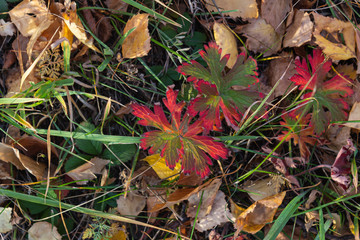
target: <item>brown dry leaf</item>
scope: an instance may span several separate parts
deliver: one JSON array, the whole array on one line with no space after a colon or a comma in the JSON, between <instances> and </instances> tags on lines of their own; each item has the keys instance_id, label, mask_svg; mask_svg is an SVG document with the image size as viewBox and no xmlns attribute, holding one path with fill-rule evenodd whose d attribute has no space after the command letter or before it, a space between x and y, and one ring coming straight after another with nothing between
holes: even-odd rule
<instances>
[{"instance_id":1,"label":"brown dry leaf","mask_svg":"<svg viewBox=\"0 0 360 240\"><path fill-rule=\"evenodd\" d=\"M318 195L320 196L323 194L317 190L312 190L305 204L305 209L307 209L305 210L310 209L312 203L317 199Z\"/></svg>"},{"instance_id":2,"label":"brown dry leaf","mask_svg":"<svg viewBox=\"0 0 360 240\"><path fill-rule=\"evenodd\" d=\"M126 12L128 7L128 3L123 2L125 1L119 0L106 0L105 3L109 9L114 10L125 12Z\"/></svg>"},{"instance_id":3,"label":"brown dry leaf","mask_svg":"<svg viewBox=\"0 0 360 240\"><path fill-rule=\"evenodd\" d=\"M137 14L130 19L127 23L124 29L124 35L131 29L135 28L125 39L122 45L122 52L123 58L133 58L142 57L147 55L151 48L150 41L150 37L148 27L148 20L149 14Z\"/></svg>"},{"instance_id":4,"label":"brown dry leaf","mask_svg":"<svg viewBox=\"0 0 360 240\"><path fill-rule=\"evenodd\" d=\"M30 229L28 231L28 239L31 240L58 240L62 239L60 234L58 233L57 228L50 223L48 222L36 222L36 223L32 225Z\"/></svg>"},{"instance_id":5,"label":"brown dry leaf","mask_svg":"<svg viewBox=\"0 0 360 240\"><path fill-rule=\"evenodd\" d=\"M11 168L10 163L8 163L0 161L0 180L13 179L11 176Z\"/></svg>"},{"instance_id":6,"label":"brown dry leaf","mask_svg":"<svg viewBox=\"0 0 360 240\"><path fill-rule=\"evenodd\" d=\"M117 203L117 210L120 214L121 215L132 216L136 216L140 214L140 213L144 208L146 204L146 200L145 197L133 191L130 191L127 195L126 199L124 195L123 195L118 198Z\"/></svg>"},{"instance_id":7,"label":"brown dry leaf","mask_svg":"<svg viewBox=\"0 0 360 240\"><path fill-rule=\"evenodd\" d=\"M53 17L48 10L45 4L38 0L24 0L10 11L9 12L10 17L12 22L16 25L17 28L23 36L27 37L31 37L33 35L37 32L39 27L45 22L52 21Z\"/></svg>"},{"instance_id":8,"label":"brown dry leaf","mask_svg":"<svg viewBox=\"0 0 360 240\"><path fill-rule=\"evenodd\" d=\"M254 182L249 180L244 183L244 187L243 188L255 202L265 198L279 193L282 186L285 182L281 175L275 175L274 176L265 178Z\"/></svg>"},{"instance_id":9,"label":"brown dry leaf","mask_svg":"<svg viewBox=\"0 0 360 240\"><path fill-rule=\"evenodd\" d=\"M11 216L12 212L12 208L6 208L0 207L0 233L6 233L12 230Z\"/></svg>"},{"instance_id":10,"label":"brown dry leaf","mask_svg":"<svg viewBox=\"0 0 360 240\"><path fill-rule=\"evenodd\" d=\"M281 35L275 32L274 28L269 24L267 24L265 20L261 18L257 18L259 19L254 19L242 29L242 33L247 37L246 45L248 49L259 53L263 53L264 57L272 55L278 52L281 48Z\"/></svg>"},{"instance_id":11,"label":"brown dry leaf","mask_svg":"<svg viewBox=\"0 0 360 240\"><path fill-rule=\"evenodd\" d=\"M216 11L214 12L222 11L237 10L234 12L225 13L224 15L227 15L233 18L240 17L244 19L255 18L259 16L257 4L256 0L240 0L242 1L236 0L205 0L207 9L210 11Z\"/></svg>"},{"instance_id":12,"label":"brown dry leaf","mask_svg":"<svg viewBox=\"0 0 360 240\"><path fill-rule=\"evenodd\" d=\"M351 64L340 64L335 67L336 71L344 76L348 76L348 77L356 82L355 80L357 75L356 71L353 65Z\"/></svg>"},{"instance_id":13,"label":"brown dry leaf","mask_svg":"<svg viewBox=\"0 0 360 240\"><path fill-rule=\"evenodd\" d=\"M25 134L20 137L14 138L17 141L14 143L12 143L13 146L20 150L24 152L24 154L34 159L38 156L39 153L47 155L47 142L39 139L33 136L29 136ZM53 156L54 154L54 157L59 158L58 153L55 147L51 145L51 151Z\"/></svg>"},{"instance_id":14,"label":"brown dry leaf","mask_svg":"<svg viewBox=\"0 0 360 240\"><path fill-rule=\"evenodd\" d=\"M181 173L179 179L176 184L178 186L198 186L202 184L203 180L199 175L194 172L189 173L191 174L186 175L183 173Z\"/></svg>"},{"instance_id":15,"label":"brown dry leaf","mask_svg":"<svg viewBox=\"0 0 360 240\"><path fill-rule=\"evenodd\" d=\"M71 2L70 6L68 6L68 10L69 14L64 13L63 16L64 17L63 21L71 32L78 40L91 49L99 53L101 53L99 49L93 44L93 38L88 38L86 34L85 29L81 22L81 21L76 12L76 4L75 2Z\"/></svg>"},{"instance_id":16,"label":"brown dry leaf","mask_svg":"<svg viewBox=\"0 0 360 240\"><path fill-rule=\"evenodd\" d=\"M79 182L76 183L79 185L83 185L87 184L88 181L78 181L81 180L87 180L85 179L91 180L96 178L96 174L101 174L104 168L110 161L111 160L106 160L96 157L94 157L88 162L74 169L67 173L66 174L74 180Z\"/></svg>"},{"instance_id":17,"label":"brown dry leaf","mask_svg":"<svg viewBox=\"0 0 360 240\"><path fill-rule=\"evenodd\" d=\"M285 29L285 22L288 12L290 12L292 6L292 2L288 0L262 0L261 9L261 17L266 20L266 22L272 26L278 34L283 34Z\"/></svg>"},{"instance_id":18,"label":"brown dry leaf","mask_svg":"<svg viewBox=\"0 0 360 240\"><path fill-rule=\"evenodd\" d=\"M291 25L287 28L283 43L284 48L285 47L299 47L308 42L311 41L313 26L314 25L310 18L309 14L302 11L296 10L295 9L294 19Z\"/></svg>"},{"instance_id":19,"label":"brown dry leaf","mask_svg":"<svg viewBox=\"0 0 360 240\"><path fill-rule=\"evenodd\" d=\"M291 84L290 78L295 74L297 73L295 69L295 65L293 59L293 54L284 52L280 54L280 57L275 59L271 60L269 66L267 70L268 82L272 88L279 80L280 82L277 86L274 91L274 97L285 95L286 91L288 91L291 89L289 87Z\"/></svg>"},{"instance_id":20,"label":"brown dry leaf","mask_svg":"<svg viewBox=\"0 0 360 240\"><path fill-rule=\"evenodd\" d=\"M333 60L345 60L356 57L355 52L355 32L353 26L350 22L344 22L334 18L326 17L316 13L312 13L313 17L314 17L315 27L313 34L316 39L315 43L319 45L323 50L323 52ZM345 44L343 44L341 38L340 34L342 34L344 39Z\"/></svg>"},{"instance_id":21,"label":"brown dry leaf","mask_svg":"<svg viewBox=\"0 0 360 240\"><path fill-rule=\"evenodd\" d=\"M21 74L20 70L18 68L16 69L9 70L9 72L8 76L5 81L5 84L7 88L7 94L4 96L7 98L11 97L20 92ZM31 86L31 82L35 83L35 84L40 82L40 80L35 76L34 71L30 73L30 74L25 80L22 87L23 90L28 88Z\"/></svg>"},{"instance_id":22,"label":"brown dry leaf","mask_svg":"<svg viewBox=\"0 0 360 240\"><path fill-rule=\"evenodd\" d=\"M22 170L27 170L39 180L43 180L47 174L46 168L47 168L45 164L39 162L32 159L31 158L20 153L19 150L9 145L2 143L0 143L0 160L4 161L5 162L12 163L17 169Z\"/></svg>"},{"instance_id":23,"label":"brown dry leaf","mask_svg":"<svg viewBox=\"0 0 360 240\"><path fill-rule=\"evenodd\" d=\"M260 230L268 223L272 221L276 212L278 208L281 204L287 192L281 192L281 193L265 198L254 203L236 218L235 226L238 232L242 230L252 234L254 234Z\"/></svg>"},{"instance_id":24,"label":"brown dry leaf","mask_svg":"<svg viewBox=\"0 0 360 240\"><path fill-rule=\"evenodd\" d=\"M344 125L351 128L356 128L354 129L360 130L360 102L355 102L349 114L348 121L359 121L357 122L348 122L344 123Z\"/></svg>"},{"instance_id":25,"label":"brown dry leaf","mask_svg":"<svg viewBox=\"0 0 360 240\"><path fill-rule=\"evenodd\" d=\"M237 60L238 52L237 47L237 43L234 34L229 30L227 26L221 23L219 23L215 22L213 28L215 40L217 44L222 49L221 56L222 57L227 54L231 54L230 55L229 59L226 65L228 68L232 68Z\"/></svg>"},{"instance_id":26,"label":"brown dry leaf","mask_svg":"<svg viewBox=\"0 0 360 240\"><path fill-rule=\"evenodd\" d=\"M332 143L328 145L330 148L338 152L342 147L343 146L347 144L347 141L350 137L351 128L347 126L334 125L330 125L326 131L325 134L327 138L327 139Z\"/></svg>"}]
</instances>

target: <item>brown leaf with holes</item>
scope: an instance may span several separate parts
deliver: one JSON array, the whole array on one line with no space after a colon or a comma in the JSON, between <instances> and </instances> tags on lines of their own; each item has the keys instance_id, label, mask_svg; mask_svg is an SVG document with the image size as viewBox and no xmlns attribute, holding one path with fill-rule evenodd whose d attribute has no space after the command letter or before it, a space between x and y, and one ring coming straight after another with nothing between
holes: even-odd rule
<instances>
[{"instance_id":1,"label":"brown leaf with holes","mask_svg":"<svg viewBox=\"0 0 360 240\"><path fill-rule=\"evenodd\" d=\"M124 35L131 29L135 28L125 39L122 45L122 52L123 58L134 58L146 56L151 49L150 41L150 37L148 27L148 20L149 14L137 14L130 19L127 23L124 29Z\"/></svg>"},{"instance_id":2,"label":"brown leaf with holes","mask_svg":"<svg viewBox=\"0 0 360 240\"><path fill-rule=\"evenodd\" d=\"M242 29L242 33L247 37L246 45L248 49L254 51L258 53L263 53L264 57L272 55L278 52L281 48L281 42L282 36L275 32L273 27L269 24L267 24L265 20L261 18L257 18L259 19L254 19Z\"/></svg>"},{"instance_id":3,"label":"brown leaf with holes","mask_svg":"<svg viewBox=\"0 0 360 240\"><path fill-rule=\"evenodd\" d=\"M266 20L266 22L272 26L278 34L283 34L285 30L285 21L288 14L291 10L292 5L291 1L287 0L262 0L261 9L261 17Z\"/></svg>"},{"instance_id":4,"label":"brown leaf with holes","mask_svg":"<svg viewBox=\"0 0 360 240\"><path fill-rule=\"evenodd\" d=\"M281 193L265 198L254 203L236 218L235 226L238 232L242 230L252 234L254 234L263 228L267 223L272 222L275 214L278 208L281 204L287 192L281 192Z\"/></svg>"},{"instance_id":5,"label":"brown leaf with holes","mask_svg":"<svg viewBox=\"0 0 360 240\"><path fill-rule=\"evenodd\" d=\"M315 27L313 34L316 39L315 42L317 44L322 48L323 52L333 60L345 60L356 57L355 50L355 33L353 25L349 22L344 22L334 18L326 17L316 13L312 13L313 17L314 17ZM342 34L344 40L343 44L340 34Z\"/></svg>"},{"instance_id":6,"label":"brown leaf with holes","mask_svg":"<svg viewBox=\"0 0 360 240\"><path fill-rule=\"evenodd\" d=\"M291 25L287 28L283 43L284 48L285 47L299 47L306 43L311 41L313 29L313 25L314 25L310 18L310 14L303 12L304 11L295 10L294 19Z\"/></svg>"},{"instance_id":7,"label":"brown leaf with holes","mask_svg":"<svg viewBox=\"0 0 360 240\"><path fill-rule=\"evenodd\" d=\"M223 13L223 14L229 16L233 18L239 17L245 19L253 18L257 18L259 16L257 4L256 0L240 0L242 1L236 0L205 0L206 4L206 8L210 11L219 12L219 10L222 11L228 11L233 10L231 11L233 12Z\"/></svg>"}]
</instances>

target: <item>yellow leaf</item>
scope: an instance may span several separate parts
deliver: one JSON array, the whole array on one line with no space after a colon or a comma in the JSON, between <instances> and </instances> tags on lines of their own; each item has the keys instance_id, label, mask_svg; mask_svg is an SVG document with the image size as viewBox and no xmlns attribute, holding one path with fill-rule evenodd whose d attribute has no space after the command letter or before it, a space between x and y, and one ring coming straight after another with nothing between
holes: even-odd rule
<instances>
[{"instance_id":1,"label":"yellow leaf","mask_svg":"<svg viewBox=\"0 0 360 240\"><path fill-rule=\"evenodd\" d=\"M101 53L96 47L93 43L93 38L88 38L86 34L85 29L80 20L80 19L76 13L76 6L75 2L72 2L67 10L68 10L68 16L70 17L64 17L63 21L69 29L73 35L77 38L84 44L91 49L97 52ZM69 34L66 35L69 36Z\"/></svg>"},{"instance_id":2,"label":"yellow leaf","mask_svg":"<svg viewBox=\"0 0 360 240\"><path fill-rule=\"evenodd\" d=\"M232 68L237 60L238 52L237 47L237 43L234 34L223 24L215 22L213 28L215 40L218 45L222 49L221 56L222 57L227 54L230 54L229 62L228 60L226 67Z\"/></svg>"},{"instance_id":3,"label":"yellow leaf","mask_svg":"<svg viewBox=\"0 0 360 240\"><path fill-rule=\"evenodd\" d=\"M313 34L316 39L315 43L319 45L323 50L323 52L333 60L346 60L351 58L355 58L355 33L353 25L349 22L344 22L334 18L326 17L316 13L312 13L314 19L315 25L315 29ZM344 44L342 43L342 39L339 34L342 34L344 40Z\"/></svg>"},{"instance_id":4,"label":"yellow leaf","mask_svg":"<svg viewBox=\"0 0 360 240\"><path fill-rule=\"evenodd\" d=\"M133 58L142 57L147 55L151 48L150 41L150 37L148 27L148 14L137 14L130 19L127 23L124 29L124 35L131 29L135 28L125 39L122 45L122 54L124 58Z\"/></svg>"},{"instance_id":5,"label":"yellow leaf","mask_svg":"<svg viewBox=\"0 0 360 240\"><path fill-rule=\"evenodd\" d=\"M174 169L174 170L169 169L169 168L166 164L165 159L160 157L160 154L156 154L148 156L142 160L146 161L151 166L160 178L160 179L164 179L177 174L179 173L181 169L181 165L180 162L177 163ZM174 176L174 177L169 178L169 180L172 180L176 178L178 176Z\"/></svg>"},{"instance_id":6,"label":"yellow leaf","mask_svg":"<svg viewBox=\"0 0 360 240\"><path fill-rule=\"evenodd\" d=\"M235 224L238 232L242 230L252 234L254 234L260 230L268 223L272 221L276 212L278 208L281 204L287 192L282 192L275 195L265 198L254 203L237 217Z\"/></svg>"}]
</instances>

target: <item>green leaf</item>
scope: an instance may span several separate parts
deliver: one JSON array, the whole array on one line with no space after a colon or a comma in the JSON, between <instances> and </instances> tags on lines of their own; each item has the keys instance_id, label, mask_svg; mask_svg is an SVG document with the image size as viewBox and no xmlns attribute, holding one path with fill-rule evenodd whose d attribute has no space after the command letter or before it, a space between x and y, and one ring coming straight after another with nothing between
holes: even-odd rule
<instances>
[{"instance_id":1,"label":"green leaf","mask_svg":"<svg viewBox=\"0 0 360 240\"><path fill-rule=\"evenodd\" d=\"M83 159L80 158L76 156L72 156L68 158L64 166L64 169L66 173L76 168L85 163L87 163L82 159L90 160L92 157L92 156L84 154L79 154L77 155L83 158Z\"/></svg>"},{"instance_id":2,"label":"green leaf","mask_svg":"<svg viewBox=\"0 0 360 240\"><path fill-rule=\"evenodd\" d=\"M82 151L87 154L96 155L96 156L101 154L103 148L102 147L102 143L101 143L97 141L88 140L76 139L75 142L77 147ZM80 124L80 125L76 130L75 132L78 133L83 133L81 132L90 133L96 133L100 132L96 130L94 125L90 123L86 122L84 122Z\"/></svg>"},{"instance_id":3,"label":"green leaf","mask_svg":"<svg viewBox=\"0 0 360 240\"><path fill-rule=\"evenodd\" d=\"M119 159L123 162L126 162L132 159L136 153L137 147L135 144L115 144L109 146L110 150L106 147L101 157L101 158L105 159L110 160L115 164L120 164Z\"/></svg>"}]
</instances>

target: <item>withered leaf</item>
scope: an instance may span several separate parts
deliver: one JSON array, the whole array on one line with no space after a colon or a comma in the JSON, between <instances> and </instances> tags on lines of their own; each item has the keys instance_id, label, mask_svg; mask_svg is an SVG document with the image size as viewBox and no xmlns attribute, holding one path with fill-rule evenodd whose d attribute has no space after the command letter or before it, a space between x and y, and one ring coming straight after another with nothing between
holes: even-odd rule
<instances>
[{"instance_id":1,"label":"withered leaf","mask_svg":"<svg viewBox=\"0 0 360 240\"><path fill-rule=\"evenodd\" d=\"M133 191L132 191L127 194L126 199L124 195L120 196L117 201L117 211L122 215L138 216L140 213L144 208L146 204L146 200L145 197Z\"/></svg>"},{"instance_id":2,"label":"withered leaf","mask_svg":"<svg viewBox=\"0 0 360 240\"><path fill-rule=\"evenodd\" d=\"M262 0L261 9L261 17L266 20L266 22L272 26L278 34L283 34L285 29L285 20L287 16L288 13L291 9L292 2L287 0Z\"/></svg>"},{"instance_id":3,"label":"withered leaf","mask_svg":"<svg viewBox=\"0 0 360 240\"><path fill-rule=\"evenodd\" d=\"M61 239L61 235L58 232L56 227L52 224L48 222L37 222L33 224L28 231L28 239L31 240L59 240Z\"/></svg>"},{"instance_id":4,"label":"withered leaf","mask_svg":"<svg viewBox=\"0 0 360 240\"><path fill-rule=\"evenodd\" d=\"M284 39L283 46L286 47L299 47L306 43L307 42L311 41L313 26L314 25L310 18L309 14L298 10L295 10L294 19L292 23L287 29Z\"/></svg>"},{"instance_id":5,"label":"withered leaf","mask_svg":"<svg viewBox=\"0 0 360 240\"><path fill-rule=\"evenodd\" d=\"M148 14L137 14L130 19L127 23L124 29L124 35L131 29L135 28L125 39L122 45L122 54L124 58L133 58L142 57L147 55L151 48L150 41L150 37L148 27Z\"/></svg>"},{"instance_id":6,"label":"withered leaf","mask_svg":"<svg viewBox=\"0 0 360 240\"><path fill-rule=\"evenodd\" d=\"M255 18L259 16L257 4L256 0L240 0L242 1L236 0L205 0L207 9L210 11L216 11L214 12L222 11L237 10L233 12L226 13L223 15L228 15L233 18L240 17L244 19ZM215 2L216 6L214 4Z\"/></svg>"}]
</instances>

